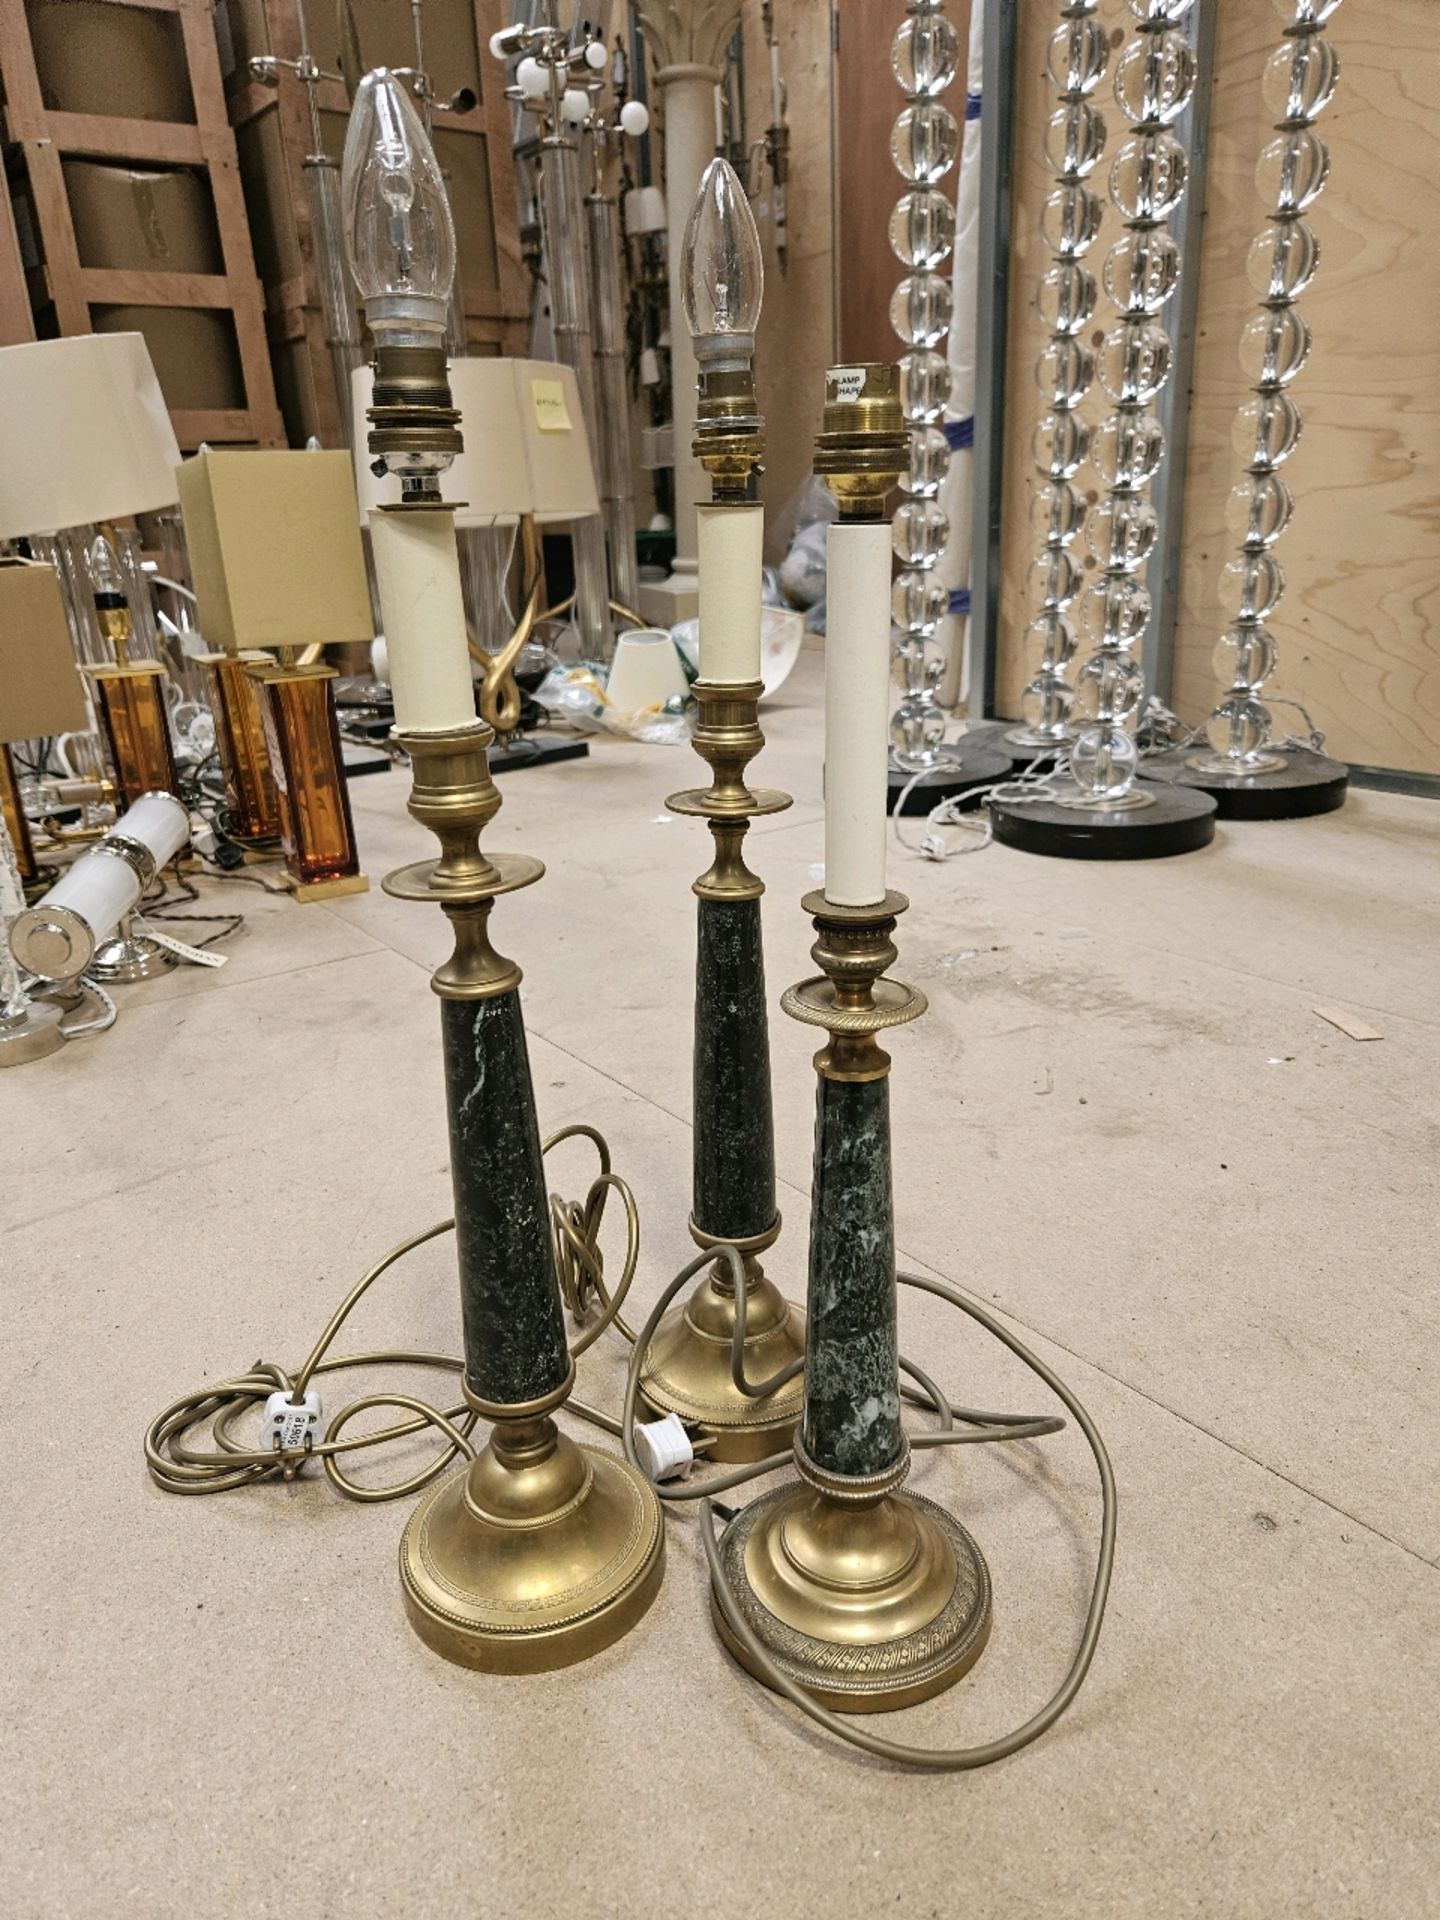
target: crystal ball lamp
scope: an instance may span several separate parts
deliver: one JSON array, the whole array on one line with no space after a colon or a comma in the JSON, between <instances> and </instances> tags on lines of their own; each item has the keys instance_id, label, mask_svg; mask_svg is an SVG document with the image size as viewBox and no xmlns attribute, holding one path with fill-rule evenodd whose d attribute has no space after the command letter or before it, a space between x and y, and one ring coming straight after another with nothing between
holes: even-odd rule
<instances>
[{"instance_id":1,"label":"crystal ball lamp","mask_svg":"<svg viewBox=\"0 0 1440 1920\"><path fill-rule=\"evenodd\" d=\"M1061 751L1066 744L1072 696L1066 673L1077 652L1078 638L1070 609L1081 584L1081 570L1072 553L1087 516L1086 500L1073 478L1088 451L1090 431L1078 412L1094 380L1094 359L1082 340L1097 303L1097 282L1084 261L1099 230L1101 206L1087 182L1103 156L1107 125L1093 98L1109 66L1109 36L1094 16L1099 0L1063 0L1060 20L1047 45L1047 71L1059 100L1046 125L1044 156L1058 183L1045 202L1041 229L1050 257L1038 289L1038 308L1051 333L1036 370L1044 408L1031 443L1041 481L1031 501L1032 526L1042 545L1026 579L1031 615L1024 641L1028 680L1021 699L1022 726L1007 733L1009 743L1037 753Z\"/></svg>"},{"instance_id":2,"label":"crystal ball lamp","mask_svg":"<svg viewBox=\"0 0 1440 1920\"><path fill-rule=\"evenodd\" d=\"M1110 162L1109 197L1126 227L1107 255L1102 278L1119 314L1098 352L1098 376L1113 409L1093 436L1089 454L1107 490L1100 506L1088 518L1087 541L1099 575L1080 601L1080 631L1093 650L1076 675L1070 702L1069 806L1114 811L1152 805L1152 797L1133 783L1139 757L1134 734L1146 697L1143 670L1133 653L1150 619L1151 606L1143 575L1159 531L1148 488L1166 452L1163 430L1153 408L1171 372L1172 345L1157 317L1179 282L1180 258L1166 225L1184 199L1188 169L1187 153L1172 128L1192 97L1196 80L1196 53L1182 26L1193 0L1128 0L1137 24L1114 69L1114 97L1130 131Z\"/></svg>"},{"instance_id":3,"label":"crystal ball lamp","mask_svg":"<svg viewBox=\"0 0 1440 1920\"><path fill-rule=\"evenodd\" d=\"M942 425L951 392L951 371L943 345L950 326L953 300L950 278L939 271L955 245L955 204L941 186L959 159L961 129L939 97L956 78L961 52L958 34L937 0L911 0L891 47L891 68L906 98L891 135L891 155L905 185L890 222L890 244L906 271L892 298L889 317L904 349L899 362L902 406L911 444L909 467L899 483L906 497L893 519L893 542L903 567L894 584L892 608L904 694L890 722L893 763L905 772L924 772L939 765L947 718L936 697L945 662L934 636L949 607L948 590L936 571L949 536L949 521L937 498L950 463L950 444Z\"/></svg>"},{"instance_id":4,"label":"crystal ball lamp","mask_svg":"<svg viewBox=\"0 0 1440 1920\"><path fill-rule=\"evenodd\" d=\"M1272 715L1260 695L1276 664L1277 648L1268 623L1284 592L1285 575L1272 550L1290 521L1294 501L1278 471L1299 442L1302 418L1289 389L1307 361L1311 336L1295 305L1313 279L1319 260L1319 243L1304 217L1327 183L1330 157L1312 125L1332 99L1340 67L1334 48L1321 31L1341 0L1281 0L1285 36L1265 67L1262 92L1276 135L1262 152L1255 177L1267 220L1250 247L1246 271L1261 304L1242 332L1239 358L1255 394L1237 413L1232 442L1245 469L1228 502L1227 523L1239 549L1220 574L1219 597L1228 622L1214 650L1214 669L1226 692L1206 724L1208 750L1189 757L1187 765L1206 777L1247 777L1284 770L1288 757L1271 746Z\"/></svg>"}]
</instances>

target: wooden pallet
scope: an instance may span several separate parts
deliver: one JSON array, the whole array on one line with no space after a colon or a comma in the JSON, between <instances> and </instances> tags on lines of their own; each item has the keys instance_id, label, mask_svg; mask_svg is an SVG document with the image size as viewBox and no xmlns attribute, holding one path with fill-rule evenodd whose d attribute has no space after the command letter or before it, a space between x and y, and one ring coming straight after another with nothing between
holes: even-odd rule
<instances>
[{"instance_id":1,"label":"wooden pallet","mask_svg":"<svg viewBox=\"0 0 1440 1920\"><path fill-rule=\"evenodd\" d=\"M237 66L227 81L231 125L252 132L267 114L277 118L287 203L275 206L273 183L254 176L242 138L241 159L252 208L265 197L269 223L294 235L297 271L266 279L266 323L272 349L278 357L299 343L315 411L302 425L329 446L339 445L339 406L349 398L337 396L329 354L309 204L302 179L302 162L314 147L305 85L284 69L275 88L259 84L248 75L247 55L266 51L291 62L301 53L295 0L231 0ZM468 282L463 289L470 346L514 355L525 352L530 292L521 257L516 213L509 104L504 99L501 68L488 52L488 39L509 15L501 0L453 0L456 9L474 22L479 100L472 112L436 114L436 130L444 140L453 134L483 138L497 273L489 283ZM409 9L395 2L378 9L362 2L354 7L361 55L366 65L408 64ZM311 0L307 12L313 54L323 69L332 66L334 0ZM320 82L317 105L332 129L350 108L344 86L338 79ZM444 0L427 0L426 13L433 23ZM291 418L292 439L300 436L300 426ZM446 74L436 72L437 85L446 85ZM438 65L427 48L427 64Z\"/></svg>"},{"instance_id":2,"label":"wooden pallet","mask_svg":"<svg viewBox=\"0 0 1440 1920\"><path fill-rule=\"evenodd\" d=\"M232 315L246 402L241 409L172 410L172 423L182 449L212 443L284 446L285 438L269 361L262 298L256 273L234 139L228 118L209 0L109 0L178 15L195 114L193 124L47 110L44 104L24 0L0 0L0 65L5 87L4 131L25 173L43 258L34 304L52 303L60 335L92 332L91 304L225 309ZM185 166L203 170L209 182L224 271L214 275L86 268L81 264L61 162L71 156L138 165ZM6 275L6 234L0 231L0 321L9 339L34 337L33 318L25 333L13 282Z\"/></svg>"}]
</instances>

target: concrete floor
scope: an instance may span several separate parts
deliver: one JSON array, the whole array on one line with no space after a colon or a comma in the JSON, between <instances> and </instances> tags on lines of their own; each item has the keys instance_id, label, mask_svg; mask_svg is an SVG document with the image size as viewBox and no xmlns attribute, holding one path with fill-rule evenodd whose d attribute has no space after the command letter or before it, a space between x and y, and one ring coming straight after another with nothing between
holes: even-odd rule
<instances>
[{"instance_id":1,"label":"concrete floor","mask_svg":"<svg viewBox=\"0 0 1440 1920\"><path fill-rule=\"evenodd\" d=\"M396 1240L449 1211L436 1011L425 975L449 948L440 914L370 895L306 909L248 887L206 886L207 898L248 914L229 965L127 989L115 1031L0 1079L9 1498L1 1871L10 1916L272 1916L846 1915L1360 1920L1439 1913L1440 1405L1434 1251L1440 1133L1440 910L1433 806L1360 792L1338 817L1223 829L1207 853L1133 868L1045 862L998 849L940 866L896 852L891 878L912 896L898 972L925 987L932 1012L893 1043L899 1258L991 1301L1081 1394L1109 1442L1122 1495L1118 1561L1107 1625L1088 1686L1061 1727L1017 1759L973 1776L910 1776L836 1749L738 1672L713 1635L694 1518L673 1520L662 1596L627 1640L577 1669L529 1680L469 1676L430 1655L404 1625L393 1561L405 1508L347 1504L320 1478L185 1502L160 1494L142 1470L142 1430L172 1397L269 1356L294 1367L351 1279ZM521 959L542 1126L586 1118L606 1130L646 1222L639 1300L688 1258L690 880L709 857L704 830L663 813L662 795L698 777L688 752L603 742L590 762L509 777L490 845L541 852L548 879L496 908L497 944ZM997 1607L991 1650L957 1691L884 1723L900 1737L953 1745L995 1737L1047 1698L1068 1662L1090 1576L1098 1503L1084 1442L1073 1432L1033 1446L925 1460L916 1483L952 1504L990 1556ZM799 901L822 854L817 661L810 654L769 715L763 778L796 794L795 810L756 829L751 860L767 880L770 997L811 969ZM802 1290L815 1039L776 1014L772 1034L785 1230L772 1271ZM1045 1397L970 1324L919 1298L901 1299L906 1348L971 1404L1036 1407ZM434 1242L377 1285L349 1345L459 1347L449 1245ZM354 784L364 861L372 877L429 849L396 774ZM581 1363L587 1398L618 1399L620 1343ZM1357 1044L1313 1014L1337 1002L1385 1035Z\"/></svg>"}]
</instances>

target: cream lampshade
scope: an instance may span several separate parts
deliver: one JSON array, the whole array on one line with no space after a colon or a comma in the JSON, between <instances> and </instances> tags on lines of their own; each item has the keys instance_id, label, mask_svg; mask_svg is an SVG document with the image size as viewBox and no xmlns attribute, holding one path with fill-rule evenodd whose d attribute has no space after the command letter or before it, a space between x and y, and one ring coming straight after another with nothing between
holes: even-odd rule
<instances>
[{"instance_id":1,"label":"cream lampshade","mask_svg":"<svg viewBox=\"0 0 1440 1920\"><path fill-rule=\"evenodd\" d=\"M0 347L0 539L49 534L78 525L108 521L173 505L177 497L175 473L180 453L145 341L139 333L80 336Z\"/></svg>"},{"instance_id":2,"label":"cream lampshade","mask_svg":"<svg viewBox=\"0 0 1440 1920\"><path fill-rule=\"evenodd\" d=\"M454 523L462 529L513 523L524 514L543 524L559 524L599 514L599 502L574 372L566 366L542 361L470 357L450 364L449 381L455 406L460 410L464 449L441 482L445 499L458 503ZM375 476L367 449L372 373L368 364L352 373L356 489L362 518L400 499L400 484L396 475Z\"/></svg>"}]
</instances>

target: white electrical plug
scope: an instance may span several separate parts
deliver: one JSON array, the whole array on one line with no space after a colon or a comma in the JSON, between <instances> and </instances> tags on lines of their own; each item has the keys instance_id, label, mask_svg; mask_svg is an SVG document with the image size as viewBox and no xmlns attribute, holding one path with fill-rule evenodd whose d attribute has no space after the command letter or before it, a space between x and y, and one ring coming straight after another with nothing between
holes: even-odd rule
<instances>
[{"instance_id":1,"label":"white electrical plug","mask_svg":"<svg viewBox=\"0 0 1440 1920\"><path fill-rule=\"evenodd\" d=\"M674 1412L669 1412L663 1419L634 1426L634 1437L641 1464L650 1479L656 1481L677 1477L687 1477L695 1459L693 1446L682 1422Z\"/></svg>"},{"instance_id":2,"label":"white electrical plug","mask_svg":"<svg viewBox=\"0 0 1440 1920\"><path fill-rule=\"evenodd\" d=\"M262 1434L264 1443L284 1453L303 1449L307 1440L318 1436L321 1418L321 1403L319 1393L311 1389L306 1391L301 1402L297 1404L288 1391L278 1391L268 1396L265 1404Z\"/></svg>"}]
</instances>

